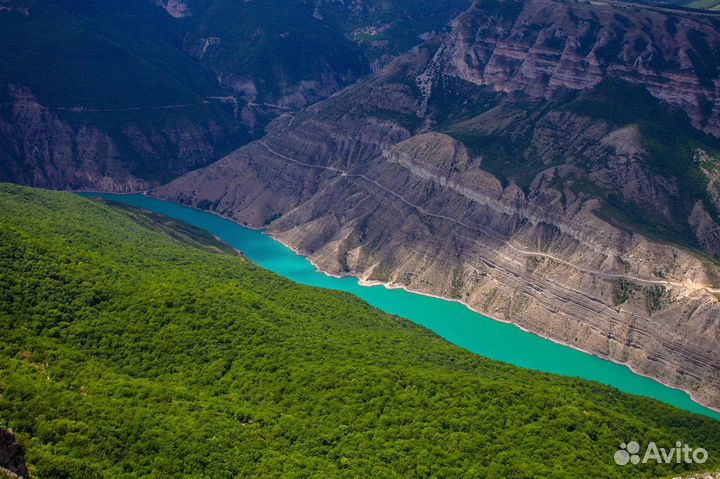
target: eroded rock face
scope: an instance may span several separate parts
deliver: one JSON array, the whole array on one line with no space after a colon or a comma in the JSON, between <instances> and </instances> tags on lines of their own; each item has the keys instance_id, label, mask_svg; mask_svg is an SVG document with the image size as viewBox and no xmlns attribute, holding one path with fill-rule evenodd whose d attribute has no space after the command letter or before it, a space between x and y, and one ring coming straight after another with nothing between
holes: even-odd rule
<instances>
[{"instance_id":1,"label":"eroded rock face","mask_svg":"<svg viewBox=\"0 0 720 479\"><path fill-rule=\"evenodd\" d=\"M27 89L10 86L13 102L4 108L0 120L0 145L4 159L0 172L0 181L16 181L37 186L56 188L83 188L122 192L148 188L147 183L131 175L123 165L116 145L110 137L93 127L82 127L77 130L59 118L54 112L42 107Z\"/></svg>"},{"instance_id":2,"label":"eroded rock face","mask_svg":"<svg viewBox=\"0 0 720 479\"><path fill-rule=\"evenodd\" d=\"M480 63L481 51L501 44L492 35L507 34L523 14L553 5L543 0L528 3L499 25L492 10L484 18L477 7L457 21L456 29L443 40L435 39L401 57L365 81L299 113L284 115L270 125L267 136L208 166L151 191L156 196L214 211L252 227L266 226L272 234L311 257L323 270L391 283L460 300L496 318L512 321L535 333L626 364L637 371L686 390L705 404L720 407L720 269L716 263L676 243L642 235L624 214L650 210L657 225L667 225L686 233L710 256L718 249L717 224L709 202L717 183L710 181L700 203L690 200L678 177L661 172L651 161L642 129L634 124L614 124L588 116L544 97L550 81L536 93L497 93L497 83L519 81L517 88L534 90L524 82L531 74L489 82L486 66L496 53L488 52ZM577 12L556 1L564 15L586 15L586 6L579 3ZM565 98L568 87L549 96ZM607 22L621 21L609 14Z\"/></svg>"},{"instance_id":3,"label":"eroded rock face","mask_svg":"<svg viewBox=\"0 0 720 479\"><path fill-rule=\"evenodd\" d=\"M40 104L28 88L12 84L7 86L10 101L0 106L0 180L40 187L59 189L81 189L123 192L144 190L166 179L211 162L223 153L222 144L234 134L236 126L203 115L202 121L194 121L191 112L187 117L181 112L169 111L167 121L147 127L142 120L130 121L107 129L96 118L104 113L80 109L50 108ZM143 112L128 112L142 117Z\"/></svg>"},{"instance_id":4,"label":"eroded rock face","mask_svg":"<svg viewBox=\"0 0 720 479\"><path fill-rule=\"evenodd\" d=\"M25 460L23 447L17 443L13 432L9 429L0 428L0 478L13 479L29 479L29 474Z\"/></svg>"},{"instance_id":5,"label":"eroded rock face","mask_svg":"<svg viewBox=\"0 0 720 479\"><path fill-rule=\"evenodd\" d=\"M0 20L6 30L0 48L6 53L0 85L0 112L5 144L0 152L0 180L53 188L77 188L127 191L164 181L217 159L262 134L268 122L282 113L307 106L340 90L407 49L412 42L431 37L436 30L445 30L448 22L469 6L471 0L366 0L362 2L312 1L142 0L138 2L58 2L51 0L0 0ZM29 100L19 100L6 91L8 87L28 90ZM35 103L44 114L30 114L30 103Z\"/></svg>"},{"instance_id":6,"label":"eroded rock face","mask_svg":"<svg viewBox=\"0 0 720 479\"><path fill-rule=\"evenodd\" d=\"M717 16L660 9L644 9L616 2L568 2L552 0L534 0L530 2L510 1L497 3L494 11L484 2L476 2L472 8L459 17L440 57L445 72L471 82L505 92L518 91L537 97L549 97L559 89L586 89L594 86L610 75L629 82L645 86L652 95L684 110L692 120L694 126L716 136L720 136L720 79L717 71L720 66L720 20Z\"/></svg>"},{"instance_id":7,"label":"eroded rock face","mask_svg":"<svg viewBox=\"0 0 720 479\"><path fill-rule=\"evenodd\" d=\"M181 18L191 16L191 10L188 4L181 0L156 0L158 5L160 6L168 12L168 14L175 18Z\"/></svg>"}]
</instances>

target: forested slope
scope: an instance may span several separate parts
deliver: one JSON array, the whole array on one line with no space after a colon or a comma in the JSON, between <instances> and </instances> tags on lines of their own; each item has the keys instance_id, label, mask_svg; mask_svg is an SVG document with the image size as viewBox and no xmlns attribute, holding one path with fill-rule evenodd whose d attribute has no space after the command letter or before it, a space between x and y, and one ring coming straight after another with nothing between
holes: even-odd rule
<instances>
[{"instance_id":1,"label":"forested slope","mask_svg":"<svg viewBox=\"0 0 720 479\"><path fill-rule=\"evenodd\" d=\"M349 295L296 285L251 264L199 230L135 210L126 211L68 194L0 185L0 422L14 430L27 447L30 470L38 478L139 477L555 477L576 478L665 477L681 471L664 466L615 466L612 456L620 443L632 440L670 446L678 440L709 449L711 463L720 457L720 423L589 382L523 370L478 357L449 344L424 329L378 311Z\"/></svg>"}]
</instances>

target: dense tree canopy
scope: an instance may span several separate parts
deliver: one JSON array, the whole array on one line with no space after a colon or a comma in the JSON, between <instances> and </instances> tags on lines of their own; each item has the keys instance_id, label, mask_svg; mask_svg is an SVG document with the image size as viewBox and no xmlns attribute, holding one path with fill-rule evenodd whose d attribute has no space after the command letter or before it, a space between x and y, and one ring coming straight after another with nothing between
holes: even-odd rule
<instances>
[{"instance_id":1,"label":"dense tree canopy","mask_svg":"<svg viewBox=\"0 0 720 479\"><path fill-rule=\"evenodd\" d=\"M720 460L720 423L590 382L524 370L475 356L404 320L384 314L350 295L296 285L249 263L201 231L160 217L59 193L2 185L0 194L0 422L14 429L28 448L28 460L37 478L144 477L378 477L581 478L664 477L694 466L616 466L612 456L620 443L629 440L671 446L678 440L710 450L709 468Z\"/></svg>"}]
</instances>

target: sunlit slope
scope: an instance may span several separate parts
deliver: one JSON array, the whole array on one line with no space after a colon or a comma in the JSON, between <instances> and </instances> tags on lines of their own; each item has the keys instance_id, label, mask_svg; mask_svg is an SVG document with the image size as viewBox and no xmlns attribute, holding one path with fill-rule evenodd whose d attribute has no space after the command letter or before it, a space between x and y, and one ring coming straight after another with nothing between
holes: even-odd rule
<instances>
[{"instance_id":1,"label":"sunlit slope","mask_svg":"<svg viewBox=\"0 0 720 479\"><path fill-rule=\"evenodd\" d=\"M472 355L407 322L382 313L349 295L296 285L247 262L201 231L154 215L122 210L67 194L0 185L0 332L0 422L14 429L28 446L28 458L36 477L337 477L664 477L682 471L665 466L616 466L612 456L620 443L631 439L671 446L678 440L709 449L711 462L719 458L720 423L592 383L522 370Z\"/></svg>"}]
</instances>

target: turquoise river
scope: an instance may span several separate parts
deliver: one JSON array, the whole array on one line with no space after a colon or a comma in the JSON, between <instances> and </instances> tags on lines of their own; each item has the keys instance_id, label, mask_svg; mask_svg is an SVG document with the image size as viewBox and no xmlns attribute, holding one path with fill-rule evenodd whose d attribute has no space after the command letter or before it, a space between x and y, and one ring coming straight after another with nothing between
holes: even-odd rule
<instances>
[{"instance_id":1,"label":"turquoise river","mask_svg":"<svg viewBox=\"0 0 720 479\"><path fill-rule=\"evenodd\" d=\"M413 293L400 289L389 289L382 286L361 286L355 277L336 278L320 272L306 259L262 232L245 228L238 224L209 213L154 199L140 194L124 195L84 193L84 196L101 197L136 206L182 220L212 233L243 253L248 259L263 267L298 283L352 293L381 310L410 320L429 329L454 344L485 357L522 367L595 381L613 386L625 392L650 397L683 409L720 419L720 414L695 403L685 392L676 390L634 373L627 367L587 354L528 333L512 325L493 320L471 310L459 303Z\"/></svg>"}]
</instances>

